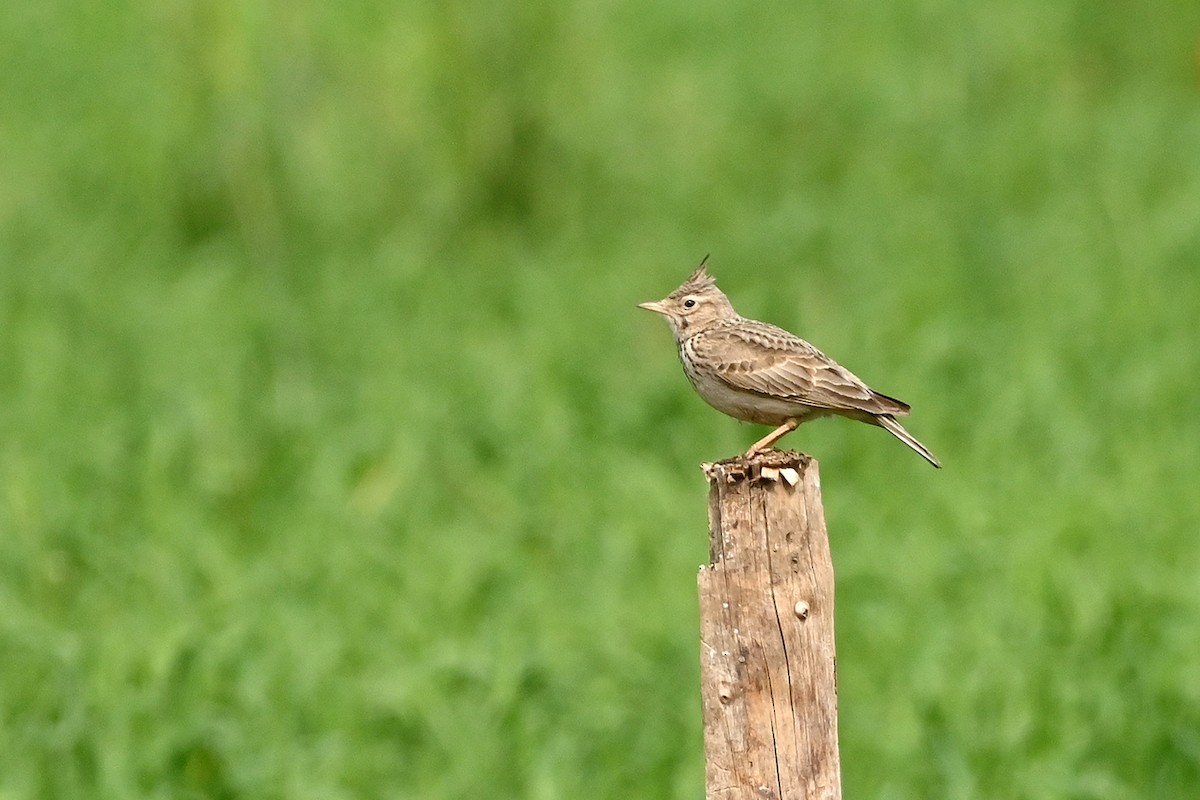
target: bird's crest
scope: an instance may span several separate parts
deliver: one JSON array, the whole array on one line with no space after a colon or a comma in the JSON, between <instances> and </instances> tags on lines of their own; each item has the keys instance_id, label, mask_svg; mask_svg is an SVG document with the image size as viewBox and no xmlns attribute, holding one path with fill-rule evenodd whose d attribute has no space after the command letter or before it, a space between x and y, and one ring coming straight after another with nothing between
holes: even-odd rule
<instances>
[{"instance_id":1,"label":"bird's crest","mask_svg":"<svg viewBox=\"0 0 1200 800\"><path fill-rule=\"evenodd\" d=\"M672 295L672 297L679 297L715 286L715 279L706 271L706 265L710 255L706 254L695 271L689 277Z\"/></svg>"}]
</instances>

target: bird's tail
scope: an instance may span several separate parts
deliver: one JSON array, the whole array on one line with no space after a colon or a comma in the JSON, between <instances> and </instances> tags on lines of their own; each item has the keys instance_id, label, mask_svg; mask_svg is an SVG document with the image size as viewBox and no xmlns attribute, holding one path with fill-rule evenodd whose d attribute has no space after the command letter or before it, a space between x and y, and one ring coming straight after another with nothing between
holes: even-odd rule
<instances>
[{"instance_id":1,"label":"bird's tail","mask_svg":"<svg viewBox=\"0 0 1200 800\"><path fill-rule=\"evenodd\" d=\"M875 423L887 430L923 457L936 468L941 468L940 462L925 446L914 437L891 415L883 414L874 417Z\"/></svg>"}]
</instances>

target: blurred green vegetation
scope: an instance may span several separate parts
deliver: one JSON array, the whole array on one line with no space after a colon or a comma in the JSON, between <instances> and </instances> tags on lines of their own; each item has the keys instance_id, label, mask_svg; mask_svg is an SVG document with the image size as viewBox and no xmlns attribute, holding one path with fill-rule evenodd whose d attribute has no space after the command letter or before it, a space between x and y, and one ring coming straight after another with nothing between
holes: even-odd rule
<instances>
[{"instance_id":1,"label":"blurred green vegetation","mask_svg":"<svg viewBox=\"0 0 1200 800\"><path fill-rule=\"evenodd\" d=\"M763 432L708 410L683 380L665 326L633 306L671 291L704 253L740 311L796 330L880 389L914 404L910 428L944 460L940 474L878 430L837 421L815 422L784 441L820 458L838 582L842 762L847 798L1130 798L1195 796L1200 786L1200 54L1200 4L1178 2L816 2L753 8L727 3L245 3L51 2L0 5L0 798L700 798L703 788L694 570L707 557L702 462L736 453Z\"/></svg>"}]
</instances>

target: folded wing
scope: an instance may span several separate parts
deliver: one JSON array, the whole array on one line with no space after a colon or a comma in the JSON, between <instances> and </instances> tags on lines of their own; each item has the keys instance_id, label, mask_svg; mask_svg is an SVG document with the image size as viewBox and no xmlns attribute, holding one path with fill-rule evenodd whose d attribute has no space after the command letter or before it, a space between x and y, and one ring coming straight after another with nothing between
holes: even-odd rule
<instances>
[{"instance_id":1,"label":"folded wing","mask_svg":"<svg viewBox=\"0 0 1200 800\"><path fill-rule=\"evenodd\" d=\"M909 412L908 404L874 391L852 373L829 358L807 342L775 326L741 319L738 324L711 329L693 338L690 343L697 355L714 368L718 377L733 388L822 408L878 414L903 415Z\"/></svg>"}]
</instances>

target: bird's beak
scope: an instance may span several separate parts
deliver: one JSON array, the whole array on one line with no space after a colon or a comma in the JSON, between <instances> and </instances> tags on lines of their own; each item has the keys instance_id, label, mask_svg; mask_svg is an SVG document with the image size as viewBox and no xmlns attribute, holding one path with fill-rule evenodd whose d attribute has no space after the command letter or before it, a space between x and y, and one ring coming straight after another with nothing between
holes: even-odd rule
<instances>
[{"instance_id":1,"label":"bird's beak","mask_svg":"<svg viewBox=\"0 0 1200 800\"><path fill-rule=\"evenodd\" d=\"M663 315L667 314L666 313L663 307L663 301L653 301L651 302L646 302L638 304L638 307L650 311Z\"/></svg>"}]
</instances>

